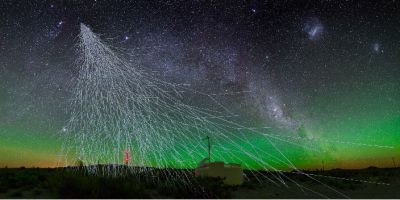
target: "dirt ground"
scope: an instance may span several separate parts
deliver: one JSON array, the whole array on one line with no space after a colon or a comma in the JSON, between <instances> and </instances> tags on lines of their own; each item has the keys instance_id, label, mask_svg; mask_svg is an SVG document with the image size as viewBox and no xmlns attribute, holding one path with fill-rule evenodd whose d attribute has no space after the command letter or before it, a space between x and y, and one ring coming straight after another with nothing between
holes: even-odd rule
<instances>
[{"instance_id":1,"label":"dirt ground","mask_svg":"<svg viewBox=\"0 0 400 200\"><path fill-rule=\"evenodd\" d=\"M177 184L163 184L163 181L147 183L140 180L128 177L112 178L93 176L84 176L64 170L50 169L0 169L0 198L240 198L244 199L297 198L305 199L316 198L347 198L400 199L400 168L392 169L367 168L360 170L344 170L340 169L325 171L304 172L313 175L309 176L292 172L285 172L281 181L272 179L276 184L270 181L263 180L258 176L251 176L255 173L245 172L247 178L243 185L235 187L226 186L215 180L203 180L198 182L203 189L196 191L191 191L190 187L181 187ZM271 172L260 172L261 176L270 178Z\"/></svg>"}]
</instances>

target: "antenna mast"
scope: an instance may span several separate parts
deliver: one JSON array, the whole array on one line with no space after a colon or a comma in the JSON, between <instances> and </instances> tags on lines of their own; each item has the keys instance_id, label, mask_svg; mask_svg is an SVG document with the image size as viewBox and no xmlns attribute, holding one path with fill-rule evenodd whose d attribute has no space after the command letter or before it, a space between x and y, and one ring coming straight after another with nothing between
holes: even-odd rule
<instances>
[{"instance_id":1,"label":"antenna mast","mask_svg":"<svg viewBox=\"0 0 400 200\"><path fill-rule=\"evenodd\" d=\"M211 150L210 137L208 136L206 137L208 144L208 159L210 163L211 161Z\"/></svg>"}]
</instances>

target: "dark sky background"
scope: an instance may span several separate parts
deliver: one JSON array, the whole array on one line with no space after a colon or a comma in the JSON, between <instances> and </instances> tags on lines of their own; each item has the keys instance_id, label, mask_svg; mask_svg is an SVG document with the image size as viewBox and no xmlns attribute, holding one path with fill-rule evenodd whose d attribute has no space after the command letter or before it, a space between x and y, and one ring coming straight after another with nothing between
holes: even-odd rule
<instances>
[{"instance_id":1,"label":"dark sky background","mask_svg":"<svg viewBox=\"0 0 400 200\"><path fill-rule=\"evenodd\" d=\"M400 136L400 2L394 0L386 1L135 1L105 1L101 0L75 1L26 1L2 0L0 7L0 165L21 165L52 166L60 142L56 136L68 117L65 112L70 96L71 82L78 72L75 64L79 24L84 23L109 44L121 50L126 59L138 64L156 76L171 82L190 84L193 89L209 93L252 91L234 96L223 96L218 99L243 116L243 123L254 120L261 126L271 126L276 134L297 135L297 129L302 126L307 130L307 137L376 145L391 146L387 150L346 144L342 146L329 147L332 166L353 167L368 165L388 165L386 161L399 156ZM202 104L201 100L197 99L195 104Z\"/></svg>"}]
</instances>

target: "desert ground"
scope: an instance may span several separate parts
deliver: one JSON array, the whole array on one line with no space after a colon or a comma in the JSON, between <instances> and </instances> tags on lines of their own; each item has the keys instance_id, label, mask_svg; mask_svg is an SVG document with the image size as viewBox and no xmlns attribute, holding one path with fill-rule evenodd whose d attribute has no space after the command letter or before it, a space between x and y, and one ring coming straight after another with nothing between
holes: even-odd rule
<instances>
[{"instance_id":1,"label":"desert ground","mask_svg":"<svg viewBox=\"0 0 400 200\"><path fill-rule=\"evenodd\" d=\"M184 170L168 169L169 173L165 175L166 169L145 169L146 173L131 174L132 168L122 166L119 172L128 171L123 176L110 173L106 170L99 172L95 175L88 173L87 169L74 167L70 168L22 168L6 168L0 169L0 198L249 198L358 198L400 198L400 168L377 168L373 167L356 170L348 170L336 169L325 171L304 171L307 175L296 172L284 172L281 179L276 179L276 174L263 171L255 172L245 171L245 182L239 186L228 186L223 184L223 180L216 178L197 178L190 176L185 180L177 178L185 172L190 174L190 170Z\"/></svg>"}]
</instances>

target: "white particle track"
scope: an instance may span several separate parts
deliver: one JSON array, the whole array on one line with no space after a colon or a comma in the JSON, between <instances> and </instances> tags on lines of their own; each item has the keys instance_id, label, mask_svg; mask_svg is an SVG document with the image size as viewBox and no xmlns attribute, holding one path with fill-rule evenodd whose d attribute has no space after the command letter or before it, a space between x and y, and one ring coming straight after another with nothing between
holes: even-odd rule
<instances>
[{"instance_id":1,"label":"white particle track","mask_svg":"<svg viewBox=\"0 0 400 200\"><path fill-rule=\"evenodd\" d=\"M282 137L266 133L269 127L247 127L230 120L240 116L227 111L226 107L213 98L219 95L234 95L241 92L232 92L208 94L193 90L186 85L169 83L156 78L152 75L124 60L118 53L105 43L85 25L81 23L78 48L80 57L77 63L79 70L70 104L70 119L62 130L63 138L65 138L63 155L65 160L60 163L73 164L77 160L82 161L93 174L97 171L97 164L123 164L123 152L128 149L132 157L129 162L129 166L164 168L167 176L169 168L194 168L207 154L207 147L204 141L205 136L212 138L212 143L216 145L212 152L212 158L222 161L240 163L244 168L252 170L254 165L259 169L271 172L271 176L259 175L269 181L285 183L282 178L288 179L283 172L274 167L277 163L281 166L300 172L284 154L279 148L277 141L286 145L297 145L301 148L305 148L294 139ZM195 94L206 101L210 101L217 109L206 109L190 105L184 102L185 93ZM266 151L251 143L255 137L259 143L272 146L274 153ZM118 173L118 168L110 168L109 173ZM170 173L171 178L176 178L173 173ZM246 134L238 130L247 130ZM217 112L218 108L224 112ZM314 177L307 176L316 181ZM182 174L181 179L186 179ZM131 170L139 170L137 167ZM242 91L247 93L252 91Z\"/></svg>"}]
</instances>

